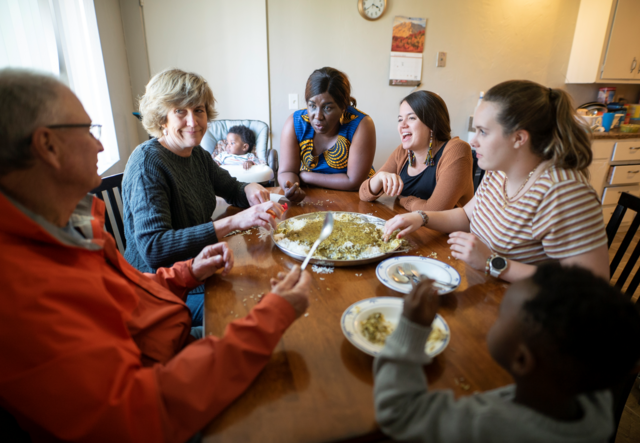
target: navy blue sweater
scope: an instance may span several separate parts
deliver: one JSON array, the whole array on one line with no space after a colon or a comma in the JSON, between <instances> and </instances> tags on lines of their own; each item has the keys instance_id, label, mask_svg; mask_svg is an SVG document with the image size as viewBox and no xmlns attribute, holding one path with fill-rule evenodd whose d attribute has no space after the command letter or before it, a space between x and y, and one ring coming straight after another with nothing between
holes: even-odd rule
<instances>
[{"instance_id":1,"label":"navy blue sweater","mask_svg":"<svg viewBox=\"0 0 640 443\"><path fill-rule=\"evenodd\" d=\"M250 206L244 191L245 183L239 182L216 164L209 153L199 146L195 147L190 157L180 157L162 146L155 138L139 145L129 158L124 174L122 185L125 235L127 242L125 257L129 263L142 272L155 272L158 267L169 267L176 262L193 258L206 246L218 241L211 218L216 206L216 195L223 197L229 204L243 208Z\"/></svg>"}]
</instances>

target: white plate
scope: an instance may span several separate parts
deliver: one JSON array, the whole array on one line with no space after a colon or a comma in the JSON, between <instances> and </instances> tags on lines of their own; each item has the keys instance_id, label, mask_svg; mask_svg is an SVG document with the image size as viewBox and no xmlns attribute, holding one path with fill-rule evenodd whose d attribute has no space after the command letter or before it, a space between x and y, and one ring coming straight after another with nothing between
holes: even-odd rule
<instances>
[{"instance_id":1,"label":"white plate","mask_svg":"<svg viewBox=\"0 0 640 443\"><path fill-rule=\"evenodd\" d=\"M384 345L374 344L367 340L362 334L360 325L372 314L378 312L382 313L387 321L396 327L399 321L403 307L403 299L394 297L378 297L361 300L355 303L348 308L343 314L341 320L341 325L343 333L350 342L356 347L369 355L376 356L382 349ZM441 340L434 342L428 342L425 348L425 352L432 357L441 353L448 346L450 339L450 330L448 324L438 313L432 324L434 328L438 327L446 332L446 337Z\"/></svg>"},{"instance_id":2,"label":"white plate","mask_svg":"<svg viewBox=\"0 0 640 443\"><path fill-rule=\"evenodd\" d=\"M407 294L411 291L412 287L410 283L401 283L397 282L391 278L391 273L395 272L398 265L411 264L421 274L438 281L455 285L455 287L448 289L439 289L438 293L441 295L453 292L460 285L461 279L460 274L452 266L437 260L429 258L416 256L402 256L394 257L383 261L376 267L376 275L381 282L386 286L396 291Z\"/></svg>"}]
</instances>

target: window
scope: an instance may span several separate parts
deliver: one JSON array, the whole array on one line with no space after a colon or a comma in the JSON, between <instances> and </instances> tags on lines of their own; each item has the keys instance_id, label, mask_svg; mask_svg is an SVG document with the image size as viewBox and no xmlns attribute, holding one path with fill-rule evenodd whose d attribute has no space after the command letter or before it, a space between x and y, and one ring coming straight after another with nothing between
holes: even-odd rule
<instances>
[{"instance_id":1,"label":"window","mask_svg":"<svg viewBox=\"0 0 640 443\"><path fill-rule=\"evenodd\" d=\"M9 67L21 67L45 71L57 76L73 90L80 100L94 123L103 124L101 140L105 150L99 155L98 170L100 175L119 160L119 155L114 122L93 0L0 0L0 68Z\"/></svg>"}]
</instances>

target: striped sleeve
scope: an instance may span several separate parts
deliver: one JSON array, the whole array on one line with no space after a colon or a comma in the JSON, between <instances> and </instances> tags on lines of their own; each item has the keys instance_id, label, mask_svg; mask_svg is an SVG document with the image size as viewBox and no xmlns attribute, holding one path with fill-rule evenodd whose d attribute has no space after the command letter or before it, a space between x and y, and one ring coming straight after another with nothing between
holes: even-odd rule
<instances>
[{"instance_id":1,"label":"striped sleeve","mask_svg":"<svg viewBox=\"0 0 640 443\"><path fill-rule=\"evenodd\" d=\"M571 180L568 176L552 185L543 198L533 221L533 236L541 241L545 252L548 257L556 259L561 259L585 253L607 243L602 212L596 194L588 184L577 180Z\"/></svg>"}]
</instances>

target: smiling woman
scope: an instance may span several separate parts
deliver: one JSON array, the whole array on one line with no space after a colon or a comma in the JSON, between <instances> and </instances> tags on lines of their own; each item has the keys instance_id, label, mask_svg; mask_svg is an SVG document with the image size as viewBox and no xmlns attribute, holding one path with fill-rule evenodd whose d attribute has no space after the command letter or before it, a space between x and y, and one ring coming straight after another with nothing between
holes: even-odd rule
<instances>
[{"instance_id":1,"label":"smiling woman","mask_svg":"<svg viewBox=\"0 0 640 443\"><path fill-rule=\"evenodd\" d=\"M307 109L297 111L288 118L283 129L280 155L281 159L278 180L285 191L285 196L294 201L301 201L306 196L297 184L303 182L317 186L341 190L356 190L364 180L375 172L372 166L376 148L375 129L372 118L355 108L356 100L350 96L351 92L349 80L345 74L333 68L326 67L314 71L307 81L305 92Z\"/></svg>"},{"instance_id":2,"label":"smiling woman","mask_svg":"<svg viewBox=\"0 0 640 443\"><path fill-rule=\"evenodd\" d=\"M398 196L400 204L409 211L421 210L428 211L433 210L437 211L451 209L457 206L463 206L473 197L472 168L472 158L470 146L457 137L451 138L450 120L447 107L443 99L433 92L423 90L414 92L401 101L398 119L398 130L402 143L395 150L379 171L371 178L362 183L359 193L361 199L365 201L374 201L384 193L390 196Z\"/></svg>"},{"instance_id":3,"label":"smiling woman","mask_svg":"<svg viewBox=\"0 0 640 443\"><path fill-rule=\"evenodd\" d=\"M269 201L269 193L260 185L239 182L216 164L209 153L199 146L209 123L215 116L214 96L205 79L196 74L174 69L161 72L152 78L140 103L144 127L154 138L138 146L129 159L123 177L123 196L125 235L127 239L126 260L142 272L155 272L158 267L168 267L177 262L195 257L204 247L217 242L231 231L256 226L275 227L275 219L266 211L271 211L279 218L282 213L282 206ZM248 209L228 218L212 222L211 217L215 209L217 194L233 205ZM194 326L202 325L203 290L203 285L190 293L187 302L192 312Z\"/></svg>"}]
</instances>

